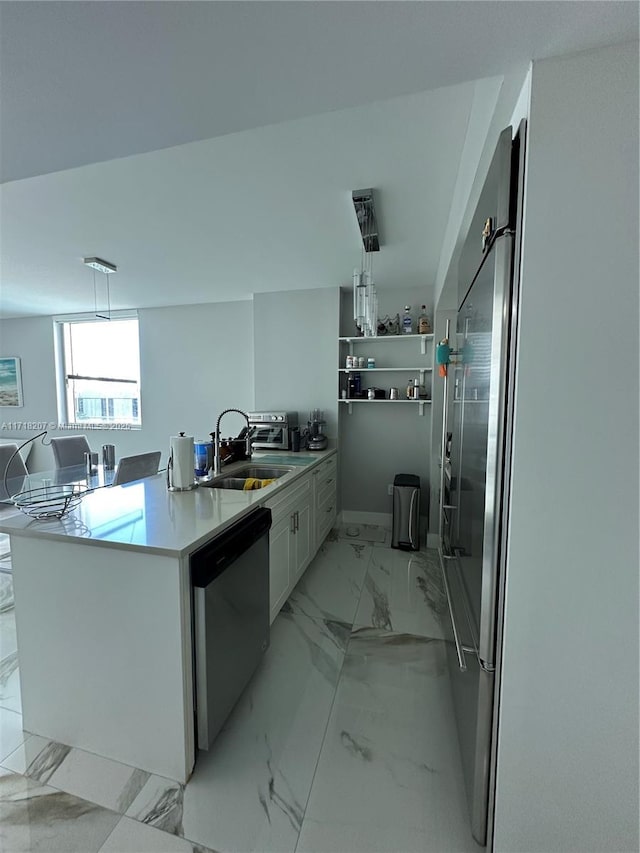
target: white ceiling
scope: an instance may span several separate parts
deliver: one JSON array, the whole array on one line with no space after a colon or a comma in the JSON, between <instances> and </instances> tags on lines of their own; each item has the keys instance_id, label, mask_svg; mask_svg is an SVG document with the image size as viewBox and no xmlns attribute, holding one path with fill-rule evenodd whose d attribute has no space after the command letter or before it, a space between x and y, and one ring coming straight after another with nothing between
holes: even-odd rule
<instances>
[{"instance_id":1,"label":"white ceiling","mask_svg":"<svg viewBox=\"0 0 640 853\"><path fill-rule=\"evenodd\" d=\"M117 263L121 271L112 279L115 307L163 305L250 297L251 292L334 285L345 282L358 256L358 237L349 197L351 189L373 185L379 192L383 246L375 264L387 283L433 284L474 90L471 81L502 74L527 61L638 37L638 4L631 2L273 2L0 2L0 165L3 178L0 311L5 316L88 310L86 292L88 272L79 259L94 253Z\"/></svg>"},{"instance_id":2,"label":"white ceiling","mask_svg":"<svg viewBox=\"0 0 640 853\"><path fill-rule=\"evenodd\" d=\"M93 310L93 273L81 263L83 257L96 255L118 264L118 272L110 277L114 308L185 304L250 298L254 292L335 286L349 282L353 268L360 265L360 236L351 197L352 189L374 186L382 248L372 261L378 286L433 286L475 85L461 85L330 113L6 184L2 192L2 300L6 315L59 313Z\"/></svg>"}]
</instances>

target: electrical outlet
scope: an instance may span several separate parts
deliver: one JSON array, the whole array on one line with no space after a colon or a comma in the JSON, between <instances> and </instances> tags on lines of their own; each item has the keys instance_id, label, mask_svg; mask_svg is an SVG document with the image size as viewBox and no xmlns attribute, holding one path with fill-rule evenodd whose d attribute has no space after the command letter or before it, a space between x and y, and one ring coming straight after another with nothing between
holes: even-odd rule
<instances>
[{"instance_id":1,"label":"electrical outlet","mask_svg":"<svg viewBox=\"0 0 640 853\"><path fill-rule=\"evenodd\" d=\"M388 484L388 489L387 487L388 495L391 496L393 495L393 486L392 484Z\"/></svg>"}]
</instances>

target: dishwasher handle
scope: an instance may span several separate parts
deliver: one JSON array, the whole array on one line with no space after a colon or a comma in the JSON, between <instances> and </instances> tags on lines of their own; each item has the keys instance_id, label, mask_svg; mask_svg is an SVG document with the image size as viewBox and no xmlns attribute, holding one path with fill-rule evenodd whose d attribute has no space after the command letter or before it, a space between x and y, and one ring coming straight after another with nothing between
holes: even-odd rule
<instances>
[{"instance_id":1,"label":"dishwasher handle","mask_svg":"<svg viewBox=\"0 0 640 853\"><path fill-rule=\"evenodd\" d=\"M269 531L272 521L270 509L261 507L242 518L228 529L195 551L190 557L191 582L194 587L205 588L218 577L256 542Z\"/></svg>"}]
</instances>

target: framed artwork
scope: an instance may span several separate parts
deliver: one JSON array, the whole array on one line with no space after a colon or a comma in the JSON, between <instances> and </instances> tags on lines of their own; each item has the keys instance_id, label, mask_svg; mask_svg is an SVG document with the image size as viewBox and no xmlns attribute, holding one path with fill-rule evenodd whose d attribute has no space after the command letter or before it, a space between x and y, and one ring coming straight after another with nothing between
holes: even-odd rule
<instances>
[{"instance_id":1,"label":"framed artwork","mask_svg":"<svg viewBox=\"0 0 640 853\"><path fill-rule=\"evenodd\" d=\"M0 407L22 407L23 403L20 359L16 357L0 357Z\"/></svg>"}]
</instances>

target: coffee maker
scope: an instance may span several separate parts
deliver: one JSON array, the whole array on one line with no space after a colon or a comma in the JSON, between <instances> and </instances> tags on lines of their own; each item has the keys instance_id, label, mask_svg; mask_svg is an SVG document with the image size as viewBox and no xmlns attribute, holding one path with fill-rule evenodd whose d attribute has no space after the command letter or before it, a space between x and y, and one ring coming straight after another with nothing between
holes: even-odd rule
<instances>
[{"instance_id":1,"label":"coffee maker","mask_svg":"<svg viewBox=\"0 0 640 853\"><path fill-rule=\"evenodd\" d=\"M307 446L309 450L325 450L328 445L328 440L321 429L325 423L323 410L315 409L309 413Z\"/></svg>"}]
</instances>

